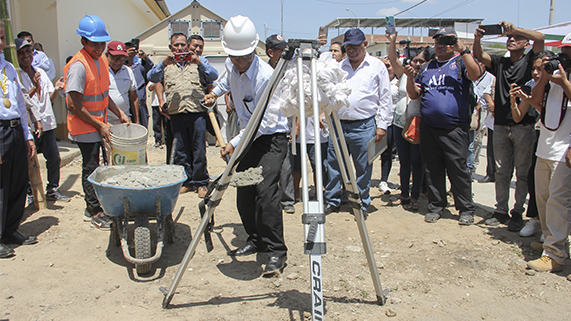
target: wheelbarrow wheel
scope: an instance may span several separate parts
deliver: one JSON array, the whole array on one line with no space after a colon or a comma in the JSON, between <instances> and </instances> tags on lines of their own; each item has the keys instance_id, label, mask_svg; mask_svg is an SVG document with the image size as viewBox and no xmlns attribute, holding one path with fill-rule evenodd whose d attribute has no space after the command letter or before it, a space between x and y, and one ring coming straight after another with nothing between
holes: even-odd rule
<instances>
[{"instance_id":1,"label":"wheelbarrow wheel","mask_svg":"<svg viewBox=\"0 0 571 321\"><path fill-rule=\"evenodd\" d=\"M115 245L117 247L121 245L121 236L119 228L119 220L117 217L113 217L112 230L112 234L114 239Z\"/></svg>"},{"instance_id":2,"label":"wheelbarrow wheel","mask_svg":"<svg viewBox=\"0 0 571 321\"><path fill-rule=\"evenodd\" d=\"M147 259L151 257L151 235L150 230L148 226L148 217L143 214L139 214L135 219L135 229L134 233L135 249L135 257L138 259ZM148 274L151 269L151 263L146 264L136 264L135 267L138 275Z\"/></svg>"},{"instance_id":3,"label":"wheelbarrow wheel","mask_svg":"<svg viewBox=\"0 0 571 321\"><path fill-rule=\"evenodd\" d=\"M170 244L174 243L175 230L174 229L174 223L172 218L172 214L169 214L165 219L165 238L166 242Z\"/></svg>"}]
</instances>

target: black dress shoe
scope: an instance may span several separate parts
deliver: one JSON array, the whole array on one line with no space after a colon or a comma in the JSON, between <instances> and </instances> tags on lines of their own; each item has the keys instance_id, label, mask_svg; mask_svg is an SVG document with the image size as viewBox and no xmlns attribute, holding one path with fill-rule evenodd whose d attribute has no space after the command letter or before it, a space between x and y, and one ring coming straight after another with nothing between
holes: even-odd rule
<instances>
[{"instance_id":1,"label":"black dress shoe","mask_svg":"<svg viewBox=\"0 0 571 321\"><path fill-rule=\"evenodd\" d=\"M262 274L263 276L267 276L275 274L280 272L284 268L287 257L286 255L282 256L276 256L270 257L266 265Z\"/></svg>"},{"instance_id":2,"label":"black dress shoe","mask_svg":"<svg viewBox=\"0 0 571 321\"><path fill-rule=\"evenodd\" d=\"M254 246L250 244L248 244L243 247L236 249L230 252L230 255L233 256L244 256L252 254L254 254L257 252L257 248Z\"/></svg>"},{"instance_id":3,"label":"black dress shoe","mask_svg":"<svg viewBox=\"0 0 571 321\"><path fill-rule=\"evenodd\" d=\"M479 180L478 182L481 183L495 182L495 177L487 175L486 176Z\"/></svg>"},{"instance_id":4,"label":"black dress shoe","mask_svg":"<svg viewBox=\"0 0 571 321\"><path fill-rule=\"evenodd\" d=\"M37 237L33 236L26 236L17 231L9 235L7 235L3 237L2 241L7 244L32 245L38 242Z\"/></svg>"},{"instance_id":5,"label":"black dress shoe","mask_svg":"<svg viewBox=\"0 0 571 321\"><path fill-rule=\"evenodd\" d=\"M12 256L15 254L14 250L10 248L2 243L0 243L0 258L7 258Z\"/></svg>"},{"instance_id":6,"label":"black dress shoe","mask_svg":"<svg viewBox=\"0 0 571 321\"><path fill-rule=\"evenodd\" d=\"M328 204L325 206L324 213L326 215L327 215L333 212L339 212L339 206L335 206L330 204Z\"/></svg>"}]
</instances>

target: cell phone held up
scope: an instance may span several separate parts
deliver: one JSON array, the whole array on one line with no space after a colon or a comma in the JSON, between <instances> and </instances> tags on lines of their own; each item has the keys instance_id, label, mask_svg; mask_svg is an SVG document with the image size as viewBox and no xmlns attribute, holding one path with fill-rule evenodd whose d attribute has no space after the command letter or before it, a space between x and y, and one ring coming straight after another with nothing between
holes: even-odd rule
<instances>
[{"instance_id":1,"label":"cell phone held up","mask_svg":"<svg viewBox=\"0 0 571 321\"><path fill-rule=\"evenodd\" d=\"M193 53L189 52L184 52L186 53L175 53L175 60L178 62L187 61L191 61L192 59Z\"/></svg>"},{"instance_id":2,"label":"cell phone held up","mask_svg":"<svg viewBox=\"0 0 571 321\"><path fill-rule=\"evenodd\" d=\"M388 33L391 34L395 34L396 32L395 20L394 16L390 15L391 16L386 16L386 28Z\"/></svg>"},{"instance_id":3,"label":"cell phone held up","mask_svg":"<svg viewBox=\"0 0 571 321\"><path fill-rule=\"evenodd\" d=\"M457 44L458 40L458 39L456 36L452 35L443 35L439 37L438 38L438 44L443 45L450 45L452 46Z\"/></svg>"},{"instance_id":4,"label":"cell phone held up","mask_svg":"<svg viewBox=\"0 0 571 321\"><path fill-rule=\"evenodd\" d=\"M139 50L139 44L140 40L137 38L132 38L130 42L131 44L131 48L136 48L134 49Z\"/></svg>"},{"instance_id":5,"label":"cell phone held up","mask_svg":"<svg viewBox=\"0 0 571 321\"><path fill-rule=\"evenodd\" d=\"M483 30L484 30L484 35L499 35L503 34L503 30L502 26L498 24L493 24L495 25L479 25L479 28Z\"/></svg>"}]
</instances>

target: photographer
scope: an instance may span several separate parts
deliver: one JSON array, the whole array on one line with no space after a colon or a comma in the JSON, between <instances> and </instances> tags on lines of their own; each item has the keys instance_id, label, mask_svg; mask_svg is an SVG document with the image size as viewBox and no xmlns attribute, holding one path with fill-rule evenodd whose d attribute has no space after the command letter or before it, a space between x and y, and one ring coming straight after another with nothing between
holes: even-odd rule
<instances>
[{"instance_id":1,"label":"photographer","mask_svg":"<svg viewBox=\"0 0 571 321\"><path fill-rule=\"evenodd\" d=\"M421 134L420 147L422 159L425 165L426 180L428 192L428 212L425 216L425 221L429 223L436 222L441 216L444 209L447 205L445 177L447 173L451 182L455 206L460 215L459 225L471 225L474 221L474 204L472 200L471 175L467 167L468 147L469 143L468 134L471 113L468 103L468 89L472 82L481 77L482 71L469 50L458 37L453 28L447 27L439 30L433 38L435 42L436 59L431 61L417 74L410 65L405 66L405 72L407 76L407 91L411 99L421 99L420 113L422 118L420 128ZM459 52L460 56L456 57L455 52Z\"/></svg>"},{"instance_id":2,"label":"photographer","mask_svg":"<svg viewBox=\"0 0 571 321\"><path fill-rule=\"evenodd\" d=\"M218 75L215 69L202 59L196 51L201 53L202 49L197 41L191 40L190 45L184 33L176 33L171 36L169 48L171 52L164 60L153 67L147 75L150 81L156 83L157 94L161 106L167 109L170 119L173 136L178 142L176 147L174 164L184 165L188 179L183 183L180 193L185 193L195 189L201 198L206 195L209 178L206 160L206 109L199 103L206 92L201 84L202 75L207 75L205 80L212 83ZM163 102L163 89L166 96L166 102Z\"/></svg>"},{"instance_id":3,"label":"photographer","mask_svg":"<svg viewBox=\"0 0 571 321\"><path fill-rule=\"evenodd\" d=\"M531 163L531 159L535 137L534 129L535 121L534 117L527 115L518 123L513 120L510 102L510 85L514 83L521 86L531 79L531 70L534 54L544 49L544 35L536 31L518 28L512 23L503 21L498 24L502 26L503 35L507 36L506 47L510 54L510 58L495 54L490 55L484 52L481 43L481 38L485 35L485 31L482 27L477 29L474 36L474 56L487 67L488 71L496 77L494 104L494 153L496 160L496 208L493 212L493 216L485 221L486 225L494 226L508 223L508 231L519 232L523 226L522 214L528 190L527 183L527 177ZM515 167L516 174L515 205L508 215L509 205L510 181ZM530 39L534 42L531 50L526 55L525 51L530 45Z\"/></svg>"},{"instance_id":4,"label":"photographer","mask_svg":"<svg viewBox=\"0 0 571 321\"><path fill-rule=\"evenodd\" d=\"M561 54L554 58L543 57L543 68L540 79L532 91L531 104L537 108L541 115L541 124L537 150L537 161L535 175L537 204L542 230L545 237L542 256L538 259L528 262L528 267L538 271L546 271L553 272L561 270L565 260L568 256L568 237L571 233L571 170L566 164L566 156L570 153L569 148L571 141L571 115L567 111L569 99L571 95L571 83L568 76L571 71L571 34L568 34L561 43Z\"/></svg>"}]
</instances>

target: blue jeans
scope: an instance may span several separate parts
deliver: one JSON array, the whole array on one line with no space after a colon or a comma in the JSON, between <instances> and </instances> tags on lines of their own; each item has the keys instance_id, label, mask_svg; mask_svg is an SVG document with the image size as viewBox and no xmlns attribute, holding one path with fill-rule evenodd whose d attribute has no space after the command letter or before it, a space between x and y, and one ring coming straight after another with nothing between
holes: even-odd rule
<instances>
[{"instance_id":1,"label":"blue jeans","mask_svg":"<svg viewBox=\"0 0 571 321\"><path fill-rule=\"evenodd\" d=\"M341 125L348 149L353 161L355 167L357 187L361 195L362 206L367 209L371 202L369 191L373 165L368 163L368 142L376 136L376 126L374 116L365 120L349 121L345 121L341 120ZM330 136L328 148L327 163L327 171L329 178L324 195L326 203L335 206L339 206L341 201L342 185L342 177L332 141Z\"/></svg>"},{"instance_id":2,"label":"blue jeans","mask_svg":"<svg viewBox=\"0 0 571 321\"><path fill-rule=\"evenodd\" d=\"M409 192L412 199L417 200L419 199L424 175L420 150L420 145L416 144L412 144L404 139L402 136L403 129L396 126L394 126L393 132L399 156L400 170L400 174L401 196L407 198L409 197ZM410 188L410 181L411 171L412 173L412 191Z\"/></svg>"},{"instance_id":3,"label":"blue jeans","mask_svg":"<svg viewBox=\"0 0 571 321\"><path fill-rule=\"evenodd\" d=\"M171 128L173 137L177 139L177 143L174 163L180 165L184 166L188 179L182 184L187 187L198 187L207 185L209 181L209 176L207 171L206 148L205 139L206 141L206 113L180 113L171 115Z\"/></svg>"}]
</instances>

